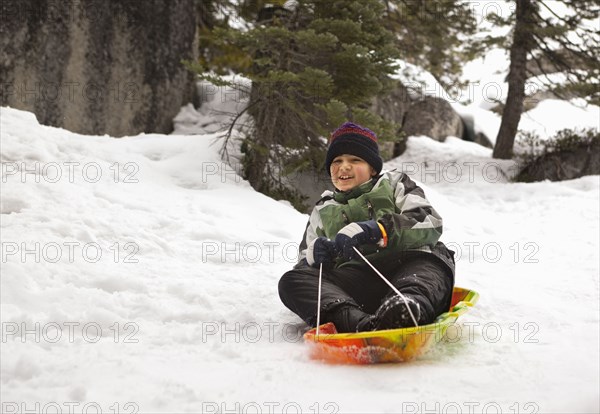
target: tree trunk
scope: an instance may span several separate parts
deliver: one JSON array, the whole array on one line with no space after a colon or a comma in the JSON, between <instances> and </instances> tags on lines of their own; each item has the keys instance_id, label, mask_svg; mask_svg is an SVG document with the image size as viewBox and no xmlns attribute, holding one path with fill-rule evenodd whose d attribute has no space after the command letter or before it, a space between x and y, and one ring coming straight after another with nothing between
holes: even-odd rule
<instances>
[{"instance_id":1,"label":"tree trunk","mask_svg":"<svg viewBox=\"0 0 600 414\"><path fill-rule=\"evenodd\" d=\"M509 89L505 106L503 112L501 124L496 140L493 157L503 159L510 159L513 154L513 146L523 108L523 102L525 95L526 70L527 56L533 45L533 37L532 33L534 5L532 4L532 0L516 0L516 21L514 30L513 43L510 50L510 68L508 76Z\"/></svg>"}]
</instances>

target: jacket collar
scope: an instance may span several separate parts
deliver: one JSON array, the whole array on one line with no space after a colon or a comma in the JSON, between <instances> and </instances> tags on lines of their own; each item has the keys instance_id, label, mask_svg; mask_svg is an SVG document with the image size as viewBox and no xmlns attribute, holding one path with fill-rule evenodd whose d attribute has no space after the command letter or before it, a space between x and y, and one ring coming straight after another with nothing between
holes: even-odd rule
<instances>
[{"instance_id":1,"label":"jacket collar","mask_svg":"<svg viewBox=\"0 0 600 414\"><path fill-rule=\"evenodd\" d=\"M381 176L382 175L376 175L370 180L348 191L340 191L336 189L333 195L334 200L339 203L345 204L351 199L356 198L372 190L374 186Z\"/></svg>"}]
</instances>

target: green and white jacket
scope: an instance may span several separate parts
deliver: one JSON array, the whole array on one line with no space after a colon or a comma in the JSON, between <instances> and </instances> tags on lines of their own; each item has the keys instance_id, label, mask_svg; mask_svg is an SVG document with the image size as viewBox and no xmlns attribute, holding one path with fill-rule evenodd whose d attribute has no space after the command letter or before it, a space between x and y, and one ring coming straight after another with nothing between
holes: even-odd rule
<instances>
[{"instance_id":1,"label":"green and white jacket","mask_svg":"<svg viewBox=\"0 0 600 414\"><path fill-rule=\"evenodd\" d=\"M383 224L388 234L388 245L384 248L374 245L361 246L362 253L374 264L401 259L406 252L415 251L433 253L442 233L442 219L426 198L422 189L404 173L390 170L347 192L326 191L312 212L299 249L299 265L305 262L307 247L316 237L324 236L333 240L341 228L350 223L374 219ZM453 268L453 258L448 259L449 254L443 254L442 260ZM339 267L353 262L344 262L340 260L335 267Z\"/></svg>"}]
</instances>

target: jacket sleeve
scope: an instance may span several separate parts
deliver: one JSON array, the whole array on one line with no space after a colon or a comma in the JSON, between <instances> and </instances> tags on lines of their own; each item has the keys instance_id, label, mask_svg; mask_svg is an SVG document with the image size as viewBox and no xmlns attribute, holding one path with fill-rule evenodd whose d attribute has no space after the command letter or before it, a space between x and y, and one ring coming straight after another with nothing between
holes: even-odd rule
<instances>
[{"instance_id":1,"label":"jacket sleeve","mask_svg":"<svg viewBox=\"0 0 600 414\"><path fill-rule=\"evenodd\" d=\"M299 250L298 261L294 267L296 268L305 266L309 266L306 260L307 249L311 242L318 237L317 231L319 227L320 221L320 217L318 212L315 207L312 212L307 224L302 240L299 246Z\"/></svg>"},{"instance_id":2,"label":"jacket sleeve","mask_svg":"<svg viewBox=\"0 0 600 414\"><path fill-rule=\"evenodd\" d=\"M384 215L380 220L388 232L389 246L395 246L401 250L414 249L426 246L433 247L441 236L443 225L442 219L426 198L424 192L408 175L402 173L396 183L394 190L395 203L397 208L396 213Z\"/></svg>"}]
</instances>

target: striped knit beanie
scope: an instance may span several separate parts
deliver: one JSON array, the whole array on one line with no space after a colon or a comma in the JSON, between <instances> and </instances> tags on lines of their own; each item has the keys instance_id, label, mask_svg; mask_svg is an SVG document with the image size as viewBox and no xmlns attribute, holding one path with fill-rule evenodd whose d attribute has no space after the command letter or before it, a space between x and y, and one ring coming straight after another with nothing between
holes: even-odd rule
<instances>
[{"instance_id":1,"label":"striped knit beanie","mask_svg":"<svg viewBox=\"0 0 600 414\"><path fill-rule=\"evenodd\" d=\"M327 173L330 174L330 167L335 157L345 154L355 155L361 158L373 167L378 175L382 170L383 162L379 154L378 142L376 134L368 128L365 128L350 122L346 122L330 134L329 147L327 152L325 165Z\"/></svg>"}]
</instances>

